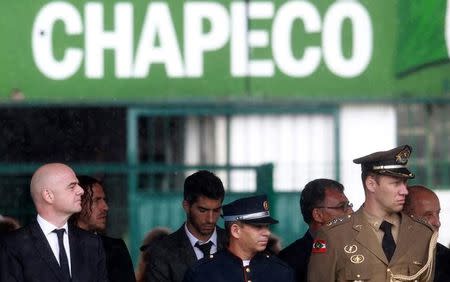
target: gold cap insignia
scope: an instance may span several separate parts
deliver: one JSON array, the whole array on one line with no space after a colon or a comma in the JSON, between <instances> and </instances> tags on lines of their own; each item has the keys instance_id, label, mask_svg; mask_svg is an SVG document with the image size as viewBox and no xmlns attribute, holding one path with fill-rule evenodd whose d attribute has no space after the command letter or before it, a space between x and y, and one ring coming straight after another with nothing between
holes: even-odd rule
<instances>
[{"instance_id":1,"label":"gold cap insignia","mask_svg":"<svg viewBox=\"0 0 450 282\"><path fill-rule=\"evenodd\" d=\"M269 210L269 206L268 201L264 201L263 204L264 211L265 209L266 211Z\"/></svg>"},{"instance_id":2,"label":"gold cap insignia","mask_svg":"<svg viewBox=\"0 0 450 282\"><path fill-rule=\"evenodd\" d=\"M411 150L407 147L404 149L395 156L396 162L400 164L405 164L407 163L411 153Z\"/></svg>"}]
</instances>

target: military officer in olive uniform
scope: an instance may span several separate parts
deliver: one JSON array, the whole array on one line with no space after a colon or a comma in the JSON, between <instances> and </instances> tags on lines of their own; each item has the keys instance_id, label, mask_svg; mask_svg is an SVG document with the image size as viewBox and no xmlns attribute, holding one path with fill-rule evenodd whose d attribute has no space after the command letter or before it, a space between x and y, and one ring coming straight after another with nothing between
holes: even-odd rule
<instances>
[{"instance_id":1,"label":"military officer in olive uniform","mask_svg":"<svg viewBox=\"0 0 450 282\"><path fill-rule=\"evenodd\" d=\"M269 224L279 223L270 216L267 199L266 195L260 195L237 200L222 207L226 230L229 238L229 244L228 248L213 255L209 258L203 259L197 262L185 275L183 282L277 282L294 282L294 272L289 266L276 257L264 252L270 237Z\"/></svg>"},{"instance_id":2,"label":"military officer in olive uniform","mask_svg":"<svg viewBox=\"0 0 450 282\"><path fill-rule=\"evenodd\" d=\"M356 164L361 164L362 170L362 178L365 194L365 201L361 208L353 214L333 220L319 231L314 241L308 272L308 281L318 282L337 281L433 281L434 271L434 257L437 235L431 226L411 218L401 211L405 202L405 197L408 193L406 181L414 176L406 167L411 151L411 146L405 145L388 151L378 152L354 160Z\"/></svg>"}]
</instances>

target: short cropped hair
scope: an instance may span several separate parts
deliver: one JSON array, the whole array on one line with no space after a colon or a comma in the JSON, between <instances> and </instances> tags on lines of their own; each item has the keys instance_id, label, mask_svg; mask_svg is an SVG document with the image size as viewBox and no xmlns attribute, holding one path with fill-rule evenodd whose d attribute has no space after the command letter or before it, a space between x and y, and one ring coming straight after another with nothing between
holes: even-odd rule
<instances>
[{"instance_id":1,"label":"short cropped hair","mask_svg":"<svg viewBox=\"0 0 450 282\"><path fill-rule=\"evenodd\" d=\"M237 224L238 226L242 227L244 223L241 221L225 221L224 223L224 227L226 234L226 240L229 241L231 237L231 228L233 224Z\"/></svg>"},{"instance_id":2,"label":"short cropped hair","mask_svg":"<svg viewBox=\"0 0 450 282\"><path fill-rule=\"evenodd\" d=\"M225 192L223 184L221 180L213 173L209 171L205 170L200 170L189 176L185 179L184 186L184 200L191 204L195 203L200 196L206 197L210 199L219 200L223 201Z\"/></svg>"},{"instance_id":3,"label":"short cropped hair","mask_svg":"<svg viewBox=\"0 0 450 282\"><path fill-rule=\"evenodd\" d=\"M328 189L334 189L342 193L344 190L344 186L340 183L334 180L321 178L322 179L316 179L307 183L301 193L300 202L300 206L301 212L305 222L309 225L313 219L312 213L313 209L322 204L325 198L325 191Z\"/></svg>"},{"instance_id":4,"label":"short cropped hair","mask_svg":"<svg viewBox=\"0 0 450 282\"><path fill-rule=\"evenodd\" d=\"M377 184L378 182L379 184L380 177L383 175L374 172L372 171L362 171L361 174L361 178L364 189L367 189L366 184L366 179L370 176L374 178Z\"/></svg>"}]
</instances>

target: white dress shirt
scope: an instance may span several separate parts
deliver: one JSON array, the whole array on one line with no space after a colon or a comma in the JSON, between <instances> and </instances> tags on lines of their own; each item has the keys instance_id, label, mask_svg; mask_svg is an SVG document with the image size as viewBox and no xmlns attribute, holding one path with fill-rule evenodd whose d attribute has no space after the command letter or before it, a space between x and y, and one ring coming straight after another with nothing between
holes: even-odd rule
<instances>
[{"instance_id":1,"label":"white dress shirt","mask_svg":"<svg viewBox=\"0 0 450 282\"><path fill-rule=\"evenodd\" d=\"M68 226L67 222L60 228L57 227L44 219L39 215L37 215L37 221L45 236L57 261L59 265L60 261L59 260L59 247L57 234L53 230L58 229L64 228L65 232L63 238L63 242L67 256L69 267L70 275L71 273L71 264L70 251L68 235Z\"/></svg>"}]
</instances>

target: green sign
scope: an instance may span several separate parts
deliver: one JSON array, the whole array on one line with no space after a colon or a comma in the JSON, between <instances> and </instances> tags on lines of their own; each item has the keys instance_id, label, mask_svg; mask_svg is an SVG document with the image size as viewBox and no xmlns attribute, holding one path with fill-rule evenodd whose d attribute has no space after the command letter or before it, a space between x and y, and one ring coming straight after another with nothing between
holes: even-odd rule
<instances>
[{"instance_id":1,"label":"green sign","mask_svg":"<svg viewBox=\"0 0 450 282\"><path fill-rule=\"evenodd\" d=\"M405 75L437 63L448 63L450 46L450 15L447 10L447 0L421 1L415 1L401 0L399 3L398 15L399 23L396 68L398 75ZM446 17L449 17L448 22L446 24Z\"/></svg>"},{"instance_id":2,"label":"green sign","mask_svg":"<svg viewBox=\"0 0 450 282\"><path fill-rule=\"evenodd\" d=\"M90 102L171 100L203 98L220 99L226 98L327 99L395 98L402 97L443 97L450 69L448 64L426 67L436 62L448 62L445 1L426 2L422 0L409 1L371 0L315 1L105 1L82 1L5 0L0 3L0 29L2 40L0 47L0 96L6 99L14 91L23 93L27 100L38 101Z\"/></svg>"}]
</instances>

